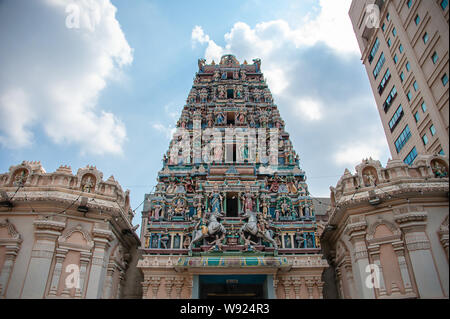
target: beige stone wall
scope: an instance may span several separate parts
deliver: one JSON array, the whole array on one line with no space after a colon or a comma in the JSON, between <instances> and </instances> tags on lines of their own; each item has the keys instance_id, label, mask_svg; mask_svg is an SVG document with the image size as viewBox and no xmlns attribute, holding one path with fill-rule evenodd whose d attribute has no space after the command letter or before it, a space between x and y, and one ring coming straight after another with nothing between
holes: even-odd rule
<instances>
[{"instance_id":1,"label":"beige stone wall","mask_svg":"<svg viewBox=\"0 0 450 319\"><path fill-rule=\"evenodd\" d=\"M398 161L390 161L385 169L377 161L367 160L356 167L356 174L347 173L341 178L336 187L332 187L332 203L328 225L322 236L322 246L327 256L336 268L336 274L341 298L449 298L448 222L449 214L448 191L448 158L427 155L419 157L415 166L409 167ZM366 284L369 274L366 267L375 264L379 268L380 287L371 287ZM362 174L368 167L377 172L377 181L373 183L364 183L365 178ZM445 174L438 173L432 169L436 160L445 165Z\"/></svg>"},{"instance_id":2,"label":"beige stone wall","mask_svg":"<svg viewBox=\"0 0 450 319\"><path fill-rule=\"evenodd\" d=\"M139 280L139 271L136 267L138 239L131 225L132 212L129 208L128 192L123 192L118 183L111 178L106 182L102 182L102 174L93 167L78 170L78 177L71 174L70 168L62 167L54 173L46 173L39 162L24 162L19 165L10 167L10 173L0 174L0 286L0 297L5 298L119 298L140 295L139 289L131 288L125 277ZM89 186L84 183L86 175L92 176L94 180ZM75 283L76 273L79 279L79 287L70 286L71 282Z\"/></svg>"}]
</instances>

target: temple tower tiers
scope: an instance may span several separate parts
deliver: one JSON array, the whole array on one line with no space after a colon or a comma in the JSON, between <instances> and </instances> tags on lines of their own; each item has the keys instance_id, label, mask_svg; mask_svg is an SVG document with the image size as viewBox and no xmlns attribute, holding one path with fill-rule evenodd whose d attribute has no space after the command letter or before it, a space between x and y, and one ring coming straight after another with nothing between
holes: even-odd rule
<instances>
[{"instance_id":1,"label":"temple tower tiers","mask_svg":"<svg viewBox=\"0 0 450 319\"><path fill-rule=\"evenodd\" d=\"M143 298L208 298L245 296L251 298L322 298L322 272L329 264L322 258L319 239L320 231L316 223L313 204L307 188L305 172L299 168L299 156L293 149L289 135L261 71L261 59L254 59L253 64L241 63L232 55L224 55L218 63L207 64L203 58L198 61L198 71L177 125L177 130L163 159L163 168L158 174L156 192L145 195L141 240L142 257L138 265L144 273Z\"/></svg>"}]
</instances>

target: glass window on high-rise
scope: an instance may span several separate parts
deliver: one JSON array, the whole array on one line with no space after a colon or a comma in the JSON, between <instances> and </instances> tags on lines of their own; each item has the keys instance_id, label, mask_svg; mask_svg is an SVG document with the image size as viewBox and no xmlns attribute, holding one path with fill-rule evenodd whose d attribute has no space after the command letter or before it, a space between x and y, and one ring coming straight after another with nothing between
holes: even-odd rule
<instances>
[{"instance_id":1,"label":"glass window on high-rise","mask_svg":"<svg viewBox=\"0 0 450 319\"><path fill-rule=\"evenodd\" d=\"M425 113L427 109L427 107L424 101L421 106L423 112Z\"/></svg>"},{"instance_id":2,"label":"glass window on high-rise","mask_svg":"<svg viewBox=\"0 0 450 319\"><path fill-rule=\"evenodd\" d=\"M407 96L408 100L411 101L412 99L412 95L411 91L408 91Z\"/></svg>"},{"instance_id":3,"label":"glass window on high-rise","mask_svg":"<svg viewBox=\"0 0 450 319\"><path fill-rule=\"evenodd\" d=\"M411 133L408 125L406 125L406 126L399 136L395 142L395 146L397 151L398 154L410 138L411 137Z\"/></svg>"},{"instance_id":4,"label":"glass window on high-rise","mask_svg":"<svg viewBox=\"0 0 450 319\"><path fill-rule=\"evenodd\" d=\"M413 147L413 148L404 160L404 161L407 165L411 165L417 156L418 154L416 148L417 147Z\"/></svg>"},{"instance_id":5,"label":"glass window on high-rise","mask_svg":"<svg viewBox=\"0 0 450 319\"><path fill-rule=\"evenodd\" d=\"M445 74L444 75L441 79L444 86L446 86L446 85L448 82L448 76L449 75Z\"/></svg>"},{"instance_id":6,"label":"glass window on high-rise","mask_svg":"<svg viewBox=\"0 0 450 319\"><path fill-rule=\"evenodd\" d=\"M394 60L395 65L398 61L398 57L395 53L393 60L394 58Z\"/></svg>"},{"instance_id":7,"label":"glass window on high-rise","mask_svg":"<svg viewBox=\"0 0 450 319\"><path fill-rule=\"evenodd\" d=\"M416 114L415 112L414 116L416 123L420 121L420 115L418 111L416 111Z\"/></svg>"},{"instance_id":8,"label":"glass window on high-rise","mask_svg":"<svg viewBox=\"0 0 450 319\"><path fill-rule=\"evenodd\" d=\"M415 91L419 90L418 89L418 85L416 81L414 81L413 86Z\"/></svg>"},{"instance_id":9,"label":"glass window on high-rise","mask_svg":"<svg viewBox=\"0 0 450 319\"><path fill-rule=\"evenodd\" d=\"M447 8L448 4L448 0L442 0L440 4L440 5L443 11L444 10Z\"/></svg>"},{"instance_id":10,"label":"glass window on high-rise","mask_svg":"<svg viewBox=\"0 0 450 319\"><path fill-rule=\"evenodd\" d=\"M415 19L415 23L417 26L420 22L420 16L418 15L416 15Z\"/></svg>"},{"instance_id":11,"label":"glass window on high-rise","mask_svg":"<svg viewBox=\"0 0 450 319\"><path fill-rule=\"evenodd\" d=\"M392 31L392 33L394 36L394 38L397 34L396 28L394 27Z\"/></svg>"},{"instance_id":12,"label":"glass window on high-rise","mask_svg":"<svg viewBox=\"0 0 450 319\"><path fill-rule=\"evenodd\" d=\"M411 8L413 1L412 0L408 0L407 4L408 8Z\"/></svg>"},{"instance_id":13,"label":"glass window on high-rise","mask_svg":"<svg viewBox=\"0 0 450 319\"><path fill-rule=\"evenodd\" d=\"M410 69L410 63L408 62L407 61L406 66L407 71L410 71L411 67Z\"/></svg>"},{"instance_id":14,"label":"glass window on high-rise","mask_svg":"<svg viewBox=\"0 0 450 319\"><path fill-rule=\"evenodd\" d=\"M424 145L427 145L428 143L428 138L426 134L425 133L422 137L422 138Z\"/></svg>"},{"instance_id":15,"label":"glass window on high-rise","mask_svg":"<svg viewBox=\"0 0 450 319\"><path fill-rule=\"evenodd\" d=\"M432 126L431 124L430 131L433 137L436 133L436 128L435 130L434 123Z\"/></svg>"},{"instance_id":16,"label":"glass window on high-rise","mask_svg":"<svg viewBox=\"0 0 450 319\"><path fill-rule=\"evenodd\" d=\"M432 60L435 65L438 60L438 55L436 51L435 51L432 56Z\"/></svg>"},{"instance_id":17,"label":"glass window on high-rise","mask_svg":"<svg viewBox=\"0 0 450 319\"><path fill-rule=\"evenodd\" d=\"M401 81L403 82L405 78L404 73L405 72L401 72L400 77Z\"/></svg>"},{"instance_id":18,"label":"glass window on high-rise","mask_svg":"<svg viewBox=\"0 0 450 319\"><path fill-rule=\"evenodd\" d=\"M403 47L400 43L399 50L400 51L398 52L403 53Z\"/></svg>"},{"instance_id":19,"label":"glass window on high-rise","mask_svg":"<svg viewBox=\"0 0 450 319\"><path fill-rule=\"evenodd\" d=\"M423 37L423 40L425 44L428 42L429 37L427 32L426 31Z\"/></svg>"}]
</instances>

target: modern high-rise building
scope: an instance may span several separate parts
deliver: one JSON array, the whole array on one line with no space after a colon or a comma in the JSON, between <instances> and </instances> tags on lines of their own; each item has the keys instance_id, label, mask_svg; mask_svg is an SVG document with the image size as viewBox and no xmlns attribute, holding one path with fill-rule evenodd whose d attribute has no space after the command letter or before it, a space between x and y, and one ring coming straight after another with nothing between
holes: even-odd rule
<instances>
[{"instance_id":1,"label":"modern high-rise building","mask_svg":"<svg viewBox=\"0 0 450 319\"><path fill-rule=\"evenodd\" d=\"M349 13L362 55L362 60L367 72L393 159L400 159L410 166L419 154L438 154L448 156L449 150L449 11L448 0L353 0Z\"/></svg>"}]
</instances>

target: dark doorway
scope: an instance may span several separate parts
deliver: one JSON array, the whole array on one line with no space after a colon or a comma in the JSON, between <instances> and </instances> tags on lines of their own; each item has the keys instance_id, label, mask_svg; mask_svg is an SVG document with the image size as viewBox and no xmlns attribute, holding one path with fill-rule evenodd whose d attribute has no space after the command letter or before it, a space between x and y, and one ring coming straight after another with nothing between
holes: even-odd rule
<instances>
[{"instance_id":1,"label":"dark doorway","mask_svg":"<svg viewBox=\"0 0 450 319\"><path fill-rule=\"evenodd\" d=\"M266 275L199 275L199 299L223 299L227 298L240 299L260 299L267 298L264 286Z\"/></svg>"},{"instance_id":2,"label":"dark doorway","mask_svg":"<svg viewBox=\"0 0 450 319\"><path fill-rule=\"evenodd\" d=\"M233 112L227 112L227 125L231 125L229 124L234 125L235 123L235 113Z\"/></svg>"},{"instance_id":3,"label":"dark doorway","mask_svg":"<svg viewBox=\"0 0 450 319\"><path fill-rule=\"evenodd\" d=\"M238 197L237 193L227 193L226 198L227 211L226 212L226 217L238 217Z\"/></svg>"}]
</instances>

